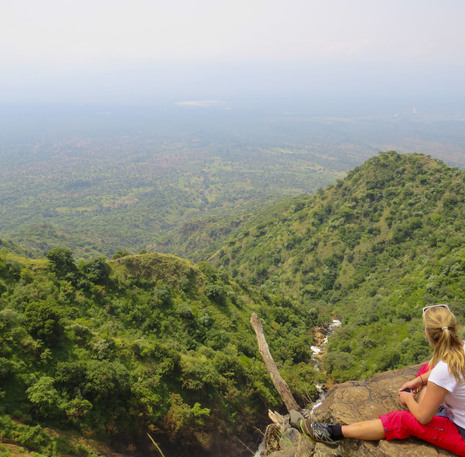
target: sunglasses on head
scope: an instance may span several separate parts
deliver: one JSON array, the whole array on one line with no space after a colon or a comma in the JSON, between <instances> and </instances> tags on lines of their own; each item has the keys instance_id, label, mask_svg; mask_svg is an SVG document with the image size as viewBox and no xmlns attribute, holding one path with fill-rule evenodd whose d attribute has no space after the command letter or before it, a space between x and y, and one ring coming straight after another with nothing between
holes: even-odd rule
<instances>
[{"instance_id":1,"label":"sunglasses on head","mask_svg":"<svg viewBox=\"0 0 465 457\"><path fill-rule=\"evenodd\" d=\"M424 307L423 309L423 313L425 313L428 309L438 307L446 308L449 312L450 310L450 309L447 304L439 304L437 305L433 305Z\"/></svg>"}]
</instances>

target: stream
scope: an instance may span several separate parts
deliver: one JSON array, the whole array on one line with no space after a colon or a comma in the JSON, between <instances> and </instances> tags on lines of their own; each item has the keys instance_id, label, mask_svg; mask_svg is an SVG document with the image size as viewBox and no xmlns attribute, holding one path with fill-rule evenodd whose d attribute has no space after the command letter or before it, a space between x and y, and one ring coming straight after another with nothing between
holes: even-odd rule
<instances>
[{"instance_id":1,"label":"stream","mask_svg":"<svg viewBox=\"0 0 465 457\"><path fill-rule=\"evenodd\" d=\"M314 363L314 367L317 371L321 371L321 358L325 351L326 347L329 337L335 330L341 326L341 320L334 319L327 327L322 342L318 345L309 347L312 353L312 360ZM322 384L316 384L315 387L319 393L319 397L313 406L311 411L310 416L313 414L314 410L320 406L324 400L326 393Z\"/></svg>"}]
</instances>

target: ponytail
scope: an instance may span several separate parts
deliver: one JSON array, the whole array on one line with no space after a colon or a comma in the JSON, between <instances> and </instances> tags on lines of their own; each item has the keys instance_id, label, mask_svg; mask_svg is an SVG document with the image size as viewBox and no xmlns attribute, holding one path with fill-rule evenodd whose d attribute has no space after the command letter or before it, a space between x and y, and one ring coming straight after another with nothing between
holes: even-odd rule
<instances>
[{"instance_id":1,"label":"ponytail","mask_svg":"<svg viewBox=\"0 0 465 457\"><path fill-rule=\"evenodd\" d=\"M435 366L440 359L448 364L449 370L454 376L458 382L465 379L465 361L464 342L458 337L457 332L458 323L455 317L447 307L434 307L427 310L423 315L425 326L425 332L430 342L434 347L434 352L429 366Z\"/></svg>"}]
</instances>

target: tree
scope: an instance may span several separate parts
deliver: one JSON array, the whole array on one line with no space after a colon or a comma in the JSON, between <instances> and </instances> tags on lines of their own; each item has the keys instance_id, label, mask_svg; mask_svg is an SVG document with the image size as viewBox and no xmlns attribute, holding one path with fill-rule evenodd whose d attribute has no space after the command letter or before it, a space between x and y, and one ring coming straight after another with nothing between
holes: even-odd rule
<instances>
[{"instance_id":1,"label":"tree","mask_svg":"<svg viewBox=\"0 0 465 457\"><path fill-rule=\"evenodd\" d=\"M83 418L88 414L92 407L92 404L88 401L84 399L79 398L75 398L68 402L64 406L65 412L69 419L73 422L77 424L81 423Z\"/></svg>"},{"instance_id":2,"label":"tree","mask_svg":"<svg viewBox=\"0 0 465 457\"><path fill-rule=\"evenodd\" d=\"M66 248L57 247L47 252L46 256L50 262L50 267L51 271L55 273L58 278L63 278L69 275L73 275L77 270L77 268L73 258L73 255L70 249Z\"/></svg>"},{"instance_id":3,"label":"tree","mask_svg":"<svg viewBox=\"0 0 465 457\"><path fill-rule=\"evenodd\" d=\"M219 284L208 284L205 288L205 295L213 302L223 307L226 303L226 294L224 288L224 286Z\"/></svg>"},{"instance_id":4,"label":"tree","mask_svg":"<svg viewBox=\"0 0 465 457\"><path fill-rule=\"evenodd\" d=\"M111 270L110 266L107 262L105 256L101 256L90 260L91 261L81 263L80 268L89 281L95 284L101 285L105 285L108 281Z\"/></svg>"},{"instance_id":5,"label":"tree","mask_svg":"<svg viewBox=\"0 0 465 457\"><path fill-rule=\"evenodd\" d=\"M129 373L125 366L117 362L110 362L105 360L103 361L90 361L87 366L86 381L84 388L84 392L92 399L96 401L104 401L109 408L121 401L130 394L130 378Z\"/></svg>"},{"instance_id":6,"label":"tree","mask_svg":"<svg viewBox=\"0 0 465 457\"><path fill-rule=\"evenodd\" d=\"M28 389L26 392L28 400L32 404L35 411L44 417L50 417L56 415L59 405L60 398L58 393L54 386L54 379L50 377L42 377Z\"/></svg>"},{"instance_id":7,"label":"tree","mask_svg":"<svg viewBox=\"0 0 465 457\"><path fill-rule=\"evenodd\" d=\"M55 343L60 338L63 333L63 327L60 321L61 316L58 309L53 305L46 302L32 302L26 308L25 312L27 327L28 331L34 336L50 344Z\"/></svg>"},{"instance_id":8,"label":"tree","mask_svg":"<svg viewBox=\"0 0 465 457\"><path fill-rule=\"evenodd\" d=\"M131 253L126 249L118 249L114 255L113 255L112 259L114 260L131 255Z\"/></svg>"}]
</instances>

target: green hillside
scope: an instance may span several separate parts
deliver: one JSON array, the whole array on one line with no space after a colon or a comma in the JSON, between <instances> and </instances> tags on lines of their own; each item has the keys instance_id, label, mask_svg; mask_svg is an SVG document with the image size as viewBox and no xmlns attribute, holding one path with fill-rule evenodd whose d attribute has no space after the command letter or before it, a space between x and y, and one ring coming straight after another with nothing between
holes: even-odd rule
<instances>
[{"instance_id":1,"label":"green hillside","mask_svg":"<svg viewBox=\"0 0 465 457\"><path fill-rule=\"evenodd\" d=\"M465 321L465 173L423 154L380 153L349 173L346 178L312 196L295 197L238 218L205 220L194 223L171 244L199 257L216 250L208 262L195 263L167 254L124 255L122 251L111 262L100 256L77 263L68 248L52 248L45 259L26 259L21 247L4 241L0 256L0 432L3 441L23 447L23 455L92 457L103 453L97 448L105 442L127 455L136 450L154 453L147 432L159 443L167 457L178 455L223 455L227 448L233 456L250 454L240 442L254 444L254 429L265 421L268 408L279 409L280 402L263 365L249 321L252 310L262 318L270 347L282 373L302 406L316 396L315 383L360 378L427 359L429 351L422 335L421 307L438 302L448 302L461 321ZM343 326L332 335L324 361L325 375L313 370L308 347L313 343L313 329L333 318L340 318ZM3 447L0 451L11 456L17 449ZM67 236L56 232L56 241L66 242ZM52 232L46 224L39 230Z\"/></svg>"},{"instance_id":2,"label":"green hillside","mask_svg":"<svg viewBox=\"0 0 465 457\"><path fill-rule=\"evenodd\" d=\"M220 249L227 242L241 236L243 230L254 227L260 224L264 218L268 218L271 212L277 214L286 209L289 204L293 199L285 198L278 202L266 204L263 200L261 208L253 210L245 211L240 214L227 215L221 216L211 216L191 220L183 224L180 228L168 233L155 243L148 246L150 250L172 254L195 261L200 261L208 259Z\"/></svg>"},{"instance_id":3,"label":"green hillside","mask_svg":"<svg viewBox=\"0 0 465 457\"><path fill-rule=\"evenodd\" d=\"M422 338L420 319L422 306L439 302L449 302L460 316L465 316L465 173L422 154L402 155L390 152L381 154L350 172L346 178L313 196L296 198L290 203L276 207L256 226L246 230L226 244L211 258L211 262L236 278L255 284L272 293L288 296L317 313L324 308L343 320L343 326L331 340L326 361L327 372L336 380L352 379L416 362L428 354Z\"/></svg>"},{"instance_id":4,"label":"green hillside","mask_svg":"<svg viewBox=\"0 0 465 457\"><path fill-rule=\"evenodd\" d=\"M112 443L116 449L129 455L128 449L149 450L148 432L159 443L167 457L174 455L216 455L226 442L233 456L245 451L239 440L253 443L255 427L264 422L268 407L279 408L280 402L262 363L249 319L253 310L262 317L273 354L297 397L303 403L316 394L314 383L322 380L309 363L308 347L313 340L308 330L319 322L316 316L309 316L302 307L282 298L263 293L258 294L244 285L240 285L204 262L198 265L173 256L150 254L121 257L110 262L101 257L76 264L70 251L64 247L48 251L47 259L30 260L4 253L0 255L0 431L2 441L19 445L36 456L93 456L99 454L91 439ZM6 455L14 455L11 448L0 449Z\"/></svg>"}]
</instances>

